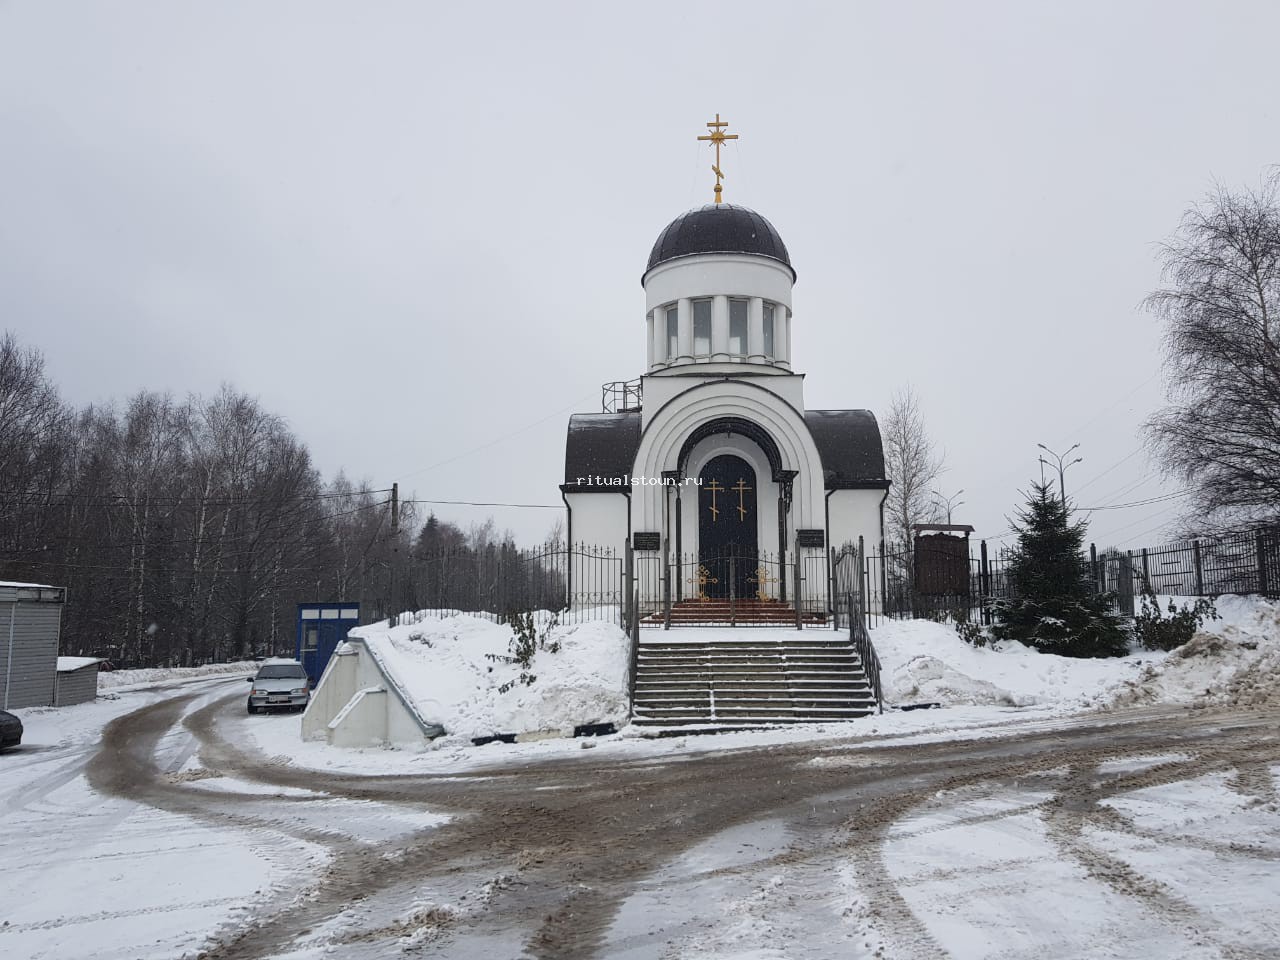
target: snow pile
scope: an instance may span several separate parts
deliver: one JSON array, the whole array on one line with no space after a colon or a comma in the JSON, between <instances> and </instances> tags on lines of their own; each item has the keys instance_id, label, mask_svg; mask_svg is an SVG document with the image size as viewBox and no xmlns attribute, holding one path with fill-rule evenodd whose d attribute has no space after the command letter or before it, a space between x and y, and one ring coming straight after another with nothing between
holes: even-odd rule
<instances>
[{"instance_id":1,"label":"snow pile","mask_svg":"<svg viewBox=\"0 0 1280 960\"><path fill-rule=\"evenodd\" d=\"M1219 619L1205 623L1192 640L1168 654L1167 658L1148 665L1139 675L1114 692L1112 705L1120 707L1155 703L1189 703L1251 707L1280 703L1280 603L1256 597L1224 596L1215 601Z\"/></svg>"},{"instance_id":2,"label":"snow pile","mask_svg":"<svg viewBox=\"0 0 1280 960\"><path fill-rule=\"evenodd\" d=\"M870 633L881 662L885 700L887 704L938 703L944 705L1058 706L1080 708L1102 701L1107 688L1118 682L1139 677L1144 665L1165 654L1143 653L1121 659L1081 659L1041 653L1018 642L1003 642L994 647L973 647L962 640L951 626L925 620L885 621Z\"/></svg>"},{"instance_id":3,"label":"snow pile","mask_svg":"<svg viewBox=\"0 0 1280 960\"><path fill-rule=\"evenodd\" d=\"M519 682L522 667L496 659L511 656L512 627L461 614L389 628L385 622L354 629L350 635L363 638L426 720L441 724L449 734L470 737L499 733L573 729L575 725L607 722L624 723L629 713L626 678L629 656L629 641L617 625L601 621L553 626L546 633L546 648L537 651L527 672L535 678L530 685ZM540 636L546 629L550 616L544 613L537 620Z\"/></svg>"},{"instance_id":4,"label":"snow pile","mask_svg":"<svg viewBox=\"0 0 1280 960\"><path fill-rule=\"evenodd\" d=\"M261 662L251 660L231 663L211 664L195 667L125 669L105 672L99 670L98 679L98 690L111 690L143 684L192 679L229 674L252 676L257 672Z\"/></svg>"}]
</instances>

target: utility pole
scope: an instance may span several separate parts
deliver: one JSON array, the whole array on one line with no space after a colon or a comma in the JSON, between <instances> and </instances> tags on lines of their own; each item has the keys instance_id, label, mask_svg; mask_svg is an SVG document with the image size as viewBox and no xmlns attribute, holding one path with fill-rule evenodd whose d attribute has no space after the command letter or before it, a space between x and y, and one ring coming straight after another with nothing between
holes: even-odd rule
<instances>
[{"instance_id":1,"label":"utility pole","mask_svg":"<svg viewBox=\"0 0 1280 960\"><path fill-rule=\"evenodd\" d=\"M963 494L965 490L961 489L950 497L946 497L936 491L932 491L933 495L939 499L945 506L946 510L947 523L949 526L952 522L952 512L954 508L964 504L964 501L957 501L957 498Z\"/></svg>"},{"instance_id":2,"label":"utility pole","mask_svg":"<svg viewBox=\"0 0 1280 960\"><path fill-rule=\"evenodd\" d=\"M1040 442L1037 446L1045 451L1055 458L1059 477L1059 486L1062 505L1066 508L1066 500L1064 480L1064 471L1072 465L1082 462L1083 457L1078 457L1068 463L1064 463L1065 459L1081 445L1077 442L1063 454L1058 454ZM1041 457L1042 466L1047 462ZM1042 472L1042 483L1043 481L1043 470Z\"/></svg>"},{"instance_id":3,"label":"utility pole","mask_svg":"<svg viewBox=\"0 0 1280 960\"><path fill-rule=\"evenodd\" d=\"M398 483L393 483L390 504L392 551L389 575L388 593L389 604L388 616L391 627L398 625L400 606L396 588L399 563L399 508Z\"/></svg>"}]
</instances>

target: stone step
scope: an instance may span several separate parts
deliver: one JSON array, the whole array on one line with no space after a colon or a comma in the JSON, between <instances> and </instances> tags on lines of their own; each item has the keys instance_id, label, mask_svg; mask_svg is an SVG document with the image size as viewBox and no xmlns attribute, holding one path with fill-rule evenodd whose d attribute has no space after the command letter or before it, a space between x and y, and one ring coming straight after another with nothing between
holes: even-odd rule
<instances>
[{"instance_id":1,"label":"stone step","mask_svg":"<svg viewBox=\"0 0 1280 960\"><path fill-rule=\"evenodd\" d=\"M654 658L669 657L680 658L714 656L732 656L768 658L782 656L838 656L857 655L853 647L832 645L821 646L779 645L750 647L723 645L708 646L686 645L679 647L660 647L642 641L638 646L638 653Z\"/></svg>"},{"instance_id":2,"label":"stone step","mask_svg":"<svg viewBox=\"0 0 1280 960\"><path fill-rule=\"evenodd\" d=\"M857 719L874 714L873 708L859 713L837 718L800 716L782 717L741 717L700 720L678 717L635 717L632 722L638 727L653 729L660 736L676 736L688 734L715 733L814 723L831 723Z\"/></svg>"}]
</instances>

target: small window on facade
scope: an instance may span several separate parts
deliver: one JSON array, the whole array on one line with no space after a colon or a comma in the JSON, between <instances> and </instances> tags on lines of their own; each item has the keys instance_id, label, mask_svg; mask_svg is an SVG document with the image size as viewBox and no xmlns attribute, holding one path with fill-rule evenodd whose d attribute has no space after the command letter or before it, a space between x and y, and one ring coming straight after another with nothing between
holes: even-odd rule
<instances>
[{"instance_id":1,"label":"small window on facade","mask_svg":"<svg viewBox=\"0 0 1280 960\"><path fill-rule=\"evenodd\" d=\"M318 646L318 628L314 627L307 627L304 631L303 651L308 652L315 651Z\"/></svg>"},{"instance_id":2,"label":"small window on facade","mask_svg":"<svg viewBox=\"0 0 1280 960\"><path fill-rule=\"evenodd\" d=\"M666 308L665 315L667 346L667 360L674 360L679 354L678 331L678 309L676 305Z\"/></svg>"},{"instance_id":3,"label":"small window on facade","mask_svg":"<svg viewBox=\"0 0 1280 960\"><path fill-rule=\"evenodd\" d=\"M766 303L764 307L763 338L763 352L765 356L774 357L775 353L774 345L775 309L774 304Z\"/></svg>"},{"instance_id":4,"label":"small window on facade","mask_svg":"<svg viewBox=\"0 0 1280 960\"><path fill-rule=\"evenodd\" d=\"M747 355L748 301L739 299L729 299L729 354L742 355Z\"/></svg>"},{"instance_id":5,"label":"small window on facade","mask_svg":"<svg viewBox=\"0 0 1280 960\"><path fill-rule=\"evenodd\" d=\"M693 316L693 351L696 356L708 356L711 351L712 303L711 299L692 300Z\"/></svg>"}]
</instances>

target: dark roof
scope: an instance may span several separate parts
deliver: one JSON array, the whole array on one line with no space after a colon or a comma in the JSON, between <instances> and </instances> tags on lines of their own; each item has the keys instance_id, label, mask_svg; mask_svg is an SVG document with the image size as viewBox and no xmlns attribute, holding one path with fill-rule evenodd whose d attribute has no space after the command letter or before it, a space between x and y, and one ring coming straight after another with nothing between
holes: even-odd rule
<instances>
[{"instance_id":1,"label":"dark roof","mask_svg":"<svg viewBox=\"0 0 1280 960\"><path fill-rule=\"evenodd\" d=\"M564 486L572 492L623 492L627 487L641 439L641 413L577 414L570 417L566 447ZM805 412L805 420L817 447L824 468L824 485L826 489L886 488L882 442L875 416L868 410L822 410ZM618 485L579 484L578 479L588 477L619 481Z\"/></svg>"},{"instance_id":2,"label":"dark roof","mask_svg":"<svg viewBox=\"0 0 1280 960\"><path fill-rule=\"evenodd\" d=\"M702 254L727 253L750 254L769 258L785 264L796 278L786 247L777 231L767 219L749 208L723 203L707 205L681 214L662 231L653 247L645 273L662 263L684 257Z\"/></svg>"},{"instance_id":3,"label":"dark roof","mask_svg":"<svg viewBox=\"0 0 1280 960\"><path fill-rule=\"evenodd\" d=\"M820 454L824 472L824 486L828 489L871 487L886 488L882 440L874 414L867 410L816 410L805 412L805 420Z\"/></svg>"},{"instance_id":4,"label":"dark roof","mask_svg":"<svg viewBox=\"0 0 1280 960\"><path fill-rule=\"evenodd\" d=\"M619 486L591 486L578 484L578 478L597 477L615 480L629 479L641 438L641 414L637 412L623 413L577 414L570 416L566 448L565 471L565 486L581 491L620 492L625 488Z\"/></svg>"}]
</instances>

